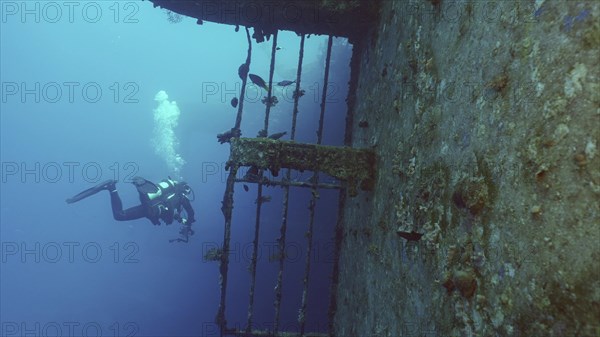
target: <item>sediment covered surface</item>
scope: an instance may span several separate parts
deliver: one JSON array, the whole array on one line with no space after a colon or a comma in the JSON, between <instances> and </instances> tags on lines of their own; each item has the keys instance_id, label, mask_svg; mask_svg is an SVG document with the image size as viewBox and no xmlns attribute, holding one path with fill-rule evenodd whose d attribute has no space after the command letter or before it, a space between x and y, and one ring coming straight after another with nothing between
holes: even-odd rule
<instances>
[{"instance_id":1,"label":"sediment covered surface","mask_svg":"<svg viewBox=\"0 0 600 337\"><path fill-rule=\"evenodd\" d=\"M371 147L378 153L378 174L374 192L361 192L357 197L347 198L340 259L335 332L339 336L599 336L600 298L600 157L600 107L599 88L600 2L505 1L495 2L466 1L450 2L443 1L382 1L380 22L360 47L356 68L359 72L352 125L354 147Z\"/></svg>"}]
</instances>

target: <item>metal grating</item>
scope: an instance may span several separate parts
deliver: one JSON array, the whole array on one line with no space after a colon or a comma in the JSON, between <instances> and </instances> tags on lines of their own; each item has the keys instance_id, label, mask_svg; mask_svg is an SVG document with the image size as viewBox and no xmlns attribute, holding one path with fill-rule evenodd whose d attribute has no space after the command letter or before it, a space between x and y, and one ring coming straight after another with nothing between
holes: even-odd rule
<instances>
[{"instance_id":1,"label":"metal grating","mask_svg":"<svg viewBox=\"0 0 600 337\"><path fill-rule=\"evenodd\" d=\"M220 285L221 297L215 321L219 327L221 336L258 336L289 337L293 336L322 337L333 335L331 318L335 309L335 289L337 277L340 228L343 220L342 214L345 198L345 184L319 183L319 170L314 170L310 182L300 182L292 181L290 167L285 173L285 177L279 180L268 179L263 175L264 169L260 168L256 179L236 178L240 165L235 162L228 166L229 171L222 203L222 211L225 219L222 252L220 256ZM229 328L225 314L227 291L232 220L233 199L235 183L253 183L257 185L257 200L261 200L264 186L280 186L283 190L282 218L280 228L280 235L277 241L279 253L278 270L275 290L273 330L268 331L252 329L253 324L257 261L262 202L257 202L253 243L250 270L251 274L246 329ZM327 333L306 332L307 301L309 292L309 278L311 271L312 238L318 194L317 189L339 189L338 220L335 226L336 246L334 250L333 280L329 304L330 320ZM290 186L311 188L312 196L309 203L309 222L306 235L307 247L302 284L302 298L298 316L299 332L280 331L280 313L282 299L283 277L288 216ZM252 51L252 42L248 28L246 28L248 47L246 62L239 69L245 68L237 113L235 124L229 133L231 138L238 137L243 113L243 106L247 81L247 74L250 67ZM329 35L325 68L324 82L317 136L317 145L322 143L327 89L333 37ZM271 102L274 67L277 45L277 31L273 36L267 98L267 102ZM300 92L305 36L301 35L295 93ZM299 94L295 94L292 118L291 140L295 141ZM264 126L264 135L268 135L269 120L271 105L266 103ZM345 140L350 139L346 133ZM352 117L347 117L347 121Z\"/></svg>"}]
</instances>

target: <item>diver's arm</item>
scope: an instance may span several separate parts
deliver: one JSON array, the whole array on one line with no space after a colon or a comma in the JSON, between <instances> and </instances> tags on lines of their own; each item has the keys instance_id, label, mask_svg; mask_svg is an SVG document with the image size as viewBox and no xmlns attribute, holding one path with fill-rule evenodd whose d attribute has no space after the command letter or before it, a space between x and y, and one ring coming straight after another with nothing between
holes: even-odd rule
<instances>
[{"instance_id":1,"label":"diver's arm","mask_svg":"<svg viewBox=\"0 0 600 337\"><path fill-rule=\"evenodd\" d=\"M174 215L174 218L183 225L178 233L182 236L180 238L169 240L171 242L188 242L190 236L194 235L194 231L191 228L191 226L195 220L194 216L195 214L189 200L185 197L183 197L180 205L177 209ZM181 216L181 205L185 209L187 216L187 220Z\"/></svg>"},{"instance_id":2,"label":"diver's arm","mask_svg":"<svg viewBox=\"0 0 600 337\"><path fill-rule=\"evenodd\" d=\"M189 200L185 197L183 197L182 200L182 205L184 208L186 212L187 216L187 222L190 226L194 221L195 223L195 213L193 209Z\"/></svg>"}]
</instances>

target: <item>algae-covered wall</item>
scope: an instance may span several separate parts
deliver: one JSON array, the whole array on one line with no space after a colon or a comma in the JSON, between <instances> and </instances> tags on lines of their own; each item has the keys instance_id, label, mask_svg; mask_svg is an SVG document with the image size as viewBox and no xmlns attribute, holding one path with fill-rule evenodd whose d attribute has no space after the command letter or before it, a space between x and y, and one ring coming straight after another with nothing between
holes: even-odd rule
<instances>
[{"instance_id":1,"label":"algae-covered wall","mask_svg":"<svg viewBox=\"0 0 600 337\"><path fill-rule=\"evenodd\" d=\"M335 333L340 336L600 336L600 152L600 107L599 88L600 3L595 1L475 1L382 1L380 20L355 56L359 73L353 123L353 147L371 147L378 153L378 176L375 191L347 199L341 250Z\"/></svg>"}]
</instances>

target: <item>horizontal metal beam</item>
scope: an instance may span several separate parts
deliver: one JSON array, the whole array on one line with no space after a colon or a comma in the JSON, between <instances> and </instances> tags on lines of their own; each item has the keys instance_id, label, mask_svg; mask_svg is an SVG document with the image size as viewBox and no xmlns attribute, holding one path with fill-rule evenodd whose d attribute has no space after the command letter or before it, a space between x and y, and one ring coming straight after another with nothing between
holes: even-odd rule
<instances>
[{"instance_id":1,"label":"horizontal metal beam","mask_svg":"<svg viewBox=\"0 0 600 337\"><path fill-rule=\"evenodd\" d=\"M244 178L234 180L239 183L260 183L266 186L286 186L297 187L312 188L335 189L339 189L343 187L338 184L321 183L315 184L308 182L295 181L291 180L290 181L282 180L270 180L264 177L259 181L257 180Z\"/></svg>"},{"instance_id":2,"label":"horizontal metal beam","mask_svg":"<svg viewBox=\"0 0 600 337\"><path fill-rule=\"evenodd\" d=\"M270 170L274 176L277 176L281 168L287 168L302 171L323 172L335 178L346 182L350 196L357 196L357 187L366 190L372 190L375 182L376 166L376 155L371 149L356 149L349 147L339 147L300 143L289 141L275 140L267 138L232 138L230 157L227 163L227 167L234 166L251 166Z\"/></svg>"}]
</instances>

